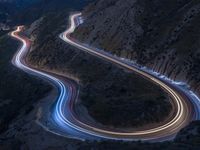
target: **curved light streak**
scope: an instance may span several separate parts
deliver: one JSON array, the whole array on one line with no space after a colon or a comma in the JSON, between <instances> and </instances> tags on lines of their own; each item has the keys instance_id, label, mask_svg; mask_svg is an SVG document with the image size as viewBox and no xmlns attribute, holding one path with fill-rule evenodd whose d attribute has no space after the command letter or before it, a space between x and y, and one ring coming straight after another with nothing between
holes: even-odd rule
<instances>
[{"instance_id":1,"label":"curved light streak","mask_svg":"<svg viewBox=\"0 0 200 150\"><path fill-rule=\"evenodd\" d=\"M77 25L74 21L81 16L81 12L70 16L70 27L64 33L60 34L60 38L71 45L76 47L86 52L111 62L119 65L125 68L133 71L159 85L172 96L177 110L176 114L174 118L164 125L155 128L142 131L128 132L117 132L100 129L80 121L77 117L73 115L73 102L75 101L72 97L73 90L73 86L64 82L56 76L51 75L45 72L29 67L24 60L24 56L25 57L30 47L30 42L27 38L17 35L22 30L22 26L17 27L17 29L11 33L11 36L22 42L22 46L13 58L12 63L18 67L26 72L43 78L49 80L55 84L59 89L59 94L55 108L53 114L53 118L56 123L61 130L63 130L64 134L69 133L73 135L81 138L90 139L96 139L100 138L113 139L126 140L133 139L137 140L138 139L142 140L167 139L178 131L183 127L188 124L188 122L192 120L193 113L188 102L182 97L182 93L180 93L176 90L172 88L164 81L149 73L144 71L138 67L132 66L123 61L101 51L90 48L76 41L71 39L69 35L74 31ZM76 21L79 22L79 20Z\"/></svg>"},{"instance_id":2,"label":"curved light streak","mask_svg":"<svg viewBox=\"0 0 200 150\"><path fill-rule=\"evenodd\" d=\"M190 112L189 107L186 100L182 97L180 93L179 93L174 89L173 89L167 84L162 80L147 72L146 72L135 66L132 66L123 61L104 52L87 46L76 41L70 37L70 34L73 33L77 25L75 22L76 21L79 23L79 21L80 20L75 20L81 16L81 13L77 13L70 16L70 25L69 29L68 29L59 36L60 38L69 44L78 48L86 52L111 62L119 65L125 68L133 71L139 74L157 84L161 86L165 91L172 96L177 108L177 112L175 117L170 121L164 125L163 125L159 127L143 131L136 131L133 133L116 132L108 131L89 126L90 125L80 122L80 123L85 126L91 129L101 133L114 135L135 136L141 135L152 134L157 132L164 131L165 129L169 129L168 133L165 132L165 134L169 134L169 135L173 133L174 134L187 124L188 124L188 120L192 120L191 116L192 112ZM164 133L163 136L165 136Z\"/></svg>"}]
</instances>

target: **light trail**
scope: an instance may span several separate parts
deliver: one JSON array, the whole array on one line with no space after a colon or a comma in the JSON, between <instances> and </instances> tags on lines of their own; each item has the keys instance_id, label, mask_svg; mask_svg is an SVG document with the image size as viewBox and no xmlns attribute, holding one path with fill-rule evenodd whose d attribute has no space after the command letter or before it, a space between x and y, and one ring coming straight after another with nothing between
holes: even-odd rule
<instances>
[{"instance_id":1,"label":"light trail","mask_svg":"<svg viewBox=\"0 0 200 150\"><path fill-rule=\"evenodd\" d=\"M59 108L61 105L62 107L61 102L65 100L68 100L67 89L65 85L64 85L62 81L44 72L36 70L36 69L31 68L25 63L24 58L25 57L27 53L30 48L30 41L27 39L18 35L18 33L22 31L23 26L18 26L16 30L11 33L11 36L22 42L22 46L13 58L12 61L13 64L24 71L33 75L39 76L46 79L51 81L59 87L60 91L58 99L58 102L56 106L56 110L59 110L55 113L56 115L54 116L58 118L55 118L61 120L63 119L68 122L65 118L61 112L60 114ZM69 122L68 126L73 127L70 122Z\"/></svg>"},{"instance_id":2,"label":"light trail","mask_svg":"<svg viewBox=\"0 0 200 150\"><path fill-rule=\"evenodd\" d=\"M193 104L189 102L188 94L187 96L181 91L177 89L172 85L165 81L143 70L138 67L132 66L121 60L117 58L102 51L88 47L70 38L70 35L75 29L78 24L76 24L75 20L80 17L81 13L70 15L70 27L64 33L60 34L60 38L71 45L76 47L86 52L118 65L135 72L163 88L173 99L173 104L176 109L176 115L168 122L163 125L159 126L155 128L149 129L143 131L125 132L119 132L111 131L99 128L93 126L88 123L83 122L76 116L74 114L73 106L75 101L74 94L76 90L73 85L59 78L57 74L49 73L33 68L26 64L25 57L29 50L31 45L30 41L26 38L18 35L22 30L22 26L17 27L17 29L11 33L11 36L18 40L22 42L22 46L13 58L12 63L19 68L30 74L43 78L52 82L57 86L59 90L59 94L55 108L52 116L56 124L62 132L58 133L65 135L69 134L75 137L85 139L99 139L103 138L105 139L128 140L153 140L160 141L169 139L176 134L179 130L187 125L193 118L196 112L193 109ZM76 21L79 23L79 20Z\"/></svg>"},{"instance_id":3,"label":"light trail","mask_svg":"<svg viewBox=\"0 0 200 150\"><path fill-rule=\"evenodd\" d=\"M104 130L89 126L90 125L81 122L82 125L86 127L101 133L114 135L117 136L141 136L139 135L145 136L145 135L158 133L160 132L159 136L162 137L167 137L170 135L175 135L179 130L187 125L193 118L193 116L194 110L192 110L193 106L192 105L189 101L188 95L186 95L180 91L179 91L173 86L170 87L169 83L165 83L165 81L147 72L146 72L135 66L128 64L122 60L100 50L98 50L94 48L89 47L75 40L70 37L70 34L74 32L75 28L80 24L76 24L76 22L79 23L80 21L75 19L78 19L81 15L81 13L77 13L70 16L70 27L64 33L60 34L60 38L69 44L88 53L98 57L103 58L103 59L111 62L133 71L148 79L157 84L161 87L169 94L170 94L174 101L174 103L177 109L176 115L174 118L164 125L151 129L143 131L136 131L132 133L128 133L114 132ZM195 109L199 107L195 106Z\"/></svg>"},{"instance_id":4,"label":"light trail","mask_svg":"<svg viewBox=\"0 0 200 150\"><path fill-rule=\"evenodd\" d=\"M73 135L79 136L81 137L76 139L85 139L83 138L90 139L98 139L98 137L104 138L107 138L103 136L99 136L97 137L94 133L88 131L72 123L69 118L74 118L70 110L71 110L70 94L72 93L72 85L68 84L65 85L61 80L53 76L41 71L39 71L33 68L29 67L24 60L26 58L24 58L28 52L30 48L30 42L27 38L19 36L18 34L22 31L23 26L18 26L16 30L11 33L11 36L18 40L22 42L22 46L17 52L13 58L12 61L13 65L14 65L20 69L30 74L43 78L52 82L58 87L60 91L59 95L53 115L54 119L59 126L68 131L66 132L69 133ZM65 110L67 110L67 119L64 113ZM81 133L77 133L78 130ZM71 137L70 135L66 137ZM67 106L68 107L64 107L62 106Z\"/></svg>"}]
</instances>

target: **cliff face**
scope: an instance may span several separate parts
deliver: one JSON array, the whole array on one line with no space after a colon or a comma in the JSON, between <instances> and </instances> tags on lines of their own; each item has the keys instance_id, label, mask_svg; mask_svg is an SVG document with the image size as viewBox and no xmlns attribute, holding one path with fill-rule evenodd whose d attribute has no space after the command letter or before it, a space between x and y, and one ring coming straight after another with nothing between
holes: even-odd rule
<instances>
[{"instance_id":1,"label":"cliff face","mask_svg":"<svg viewBox=\"0 0 200 150\"><path fill-rule=\"evenodd\" d=\"M88 43L96 47L102 48L119 56L135 60L139 63L147 66L175 80L184 81L191 85L196 92L200 93L200 85L199 87L200 75L199 71L200 63L200 32L199 28L200 24L200 1L196 0L99 0L86 8L83 13L85 20L84 24L78 27L73 36L83 42Z\"/></svg>"}]
</instances>

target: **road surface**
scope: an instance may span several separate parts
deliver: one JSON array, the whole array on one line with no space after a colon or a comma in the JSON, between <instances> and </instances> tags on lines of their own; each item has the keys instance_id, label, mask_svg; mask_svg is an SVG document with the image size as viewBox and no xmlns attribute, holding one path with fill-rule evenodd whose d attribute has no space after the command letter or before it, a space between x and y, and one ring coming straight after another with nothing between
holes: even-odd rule
<instances>
[{"instance_id":1,"label":"road surface","mask_svg":"<svg viewBox=\"0 0 200 150\"><path fill-rule=\"evenodd\" d=\"M74 110L74 106L78 92L76 87L70 81L63 78L56 74L40 70L32 67L26 63L25 58L30 48L31 44L28 38L23 36L19 35L23 28L22 26L17 27L17 29L11 33L12 37L20 41L21 41L22 45L13 58L12 63L17 67L23 70L28 73L39 77L49 81L56 85L59 91L59 93L55 107L55 108L52 112L52 117L54 122L59 129L59 135L68 136L68 135L79 138L84 139L100 139L102 138L106 139L129 140L141 140L160 141L167 140L173 137L177 132L188 124L192 120L196 118L198 112L196 110L197 106L192 101L189 95L170 83L157 77L157 76L147 72L138 67L133 66L122 60L109 54L99 50L91 48L69 37L76 27L80 22L79 18L81 14L77 13L70 16L70 26L64 33L60 34L60 38L69 44L86 52L93 55L113 63L130 70L140 75L163 88L173 99L172 103L174 108L175 114L171 119L156 127L145 130L128 132L120 132L107 130L103 128L100 128L88 122L83 122L79 119Z\"/></svg>"}]
</instances>

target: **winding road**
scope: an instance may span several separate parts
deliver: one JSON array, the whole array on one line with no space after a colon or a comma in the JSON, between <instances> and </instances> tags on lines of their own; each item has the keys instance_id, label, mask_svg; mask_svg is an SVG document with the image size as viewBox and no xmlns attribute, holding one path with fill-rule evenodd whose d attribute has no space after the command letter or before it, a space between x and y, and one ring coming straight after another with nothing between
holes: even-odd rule
<instances>
[{"instance_id":1,"label":"winding road","mask_svg":"<svg viewBox=\"0 0 200 150\"><path fill-rule=\"evenodd\" d=\"M190 121L198 118L199 112L199 107L190 96L190 94L182 90L175 85L153 74L127 62L117 57L103 51L85 45L70 37L70 34L74 32L75 28L82 22L80 18L81 13L77 13L70 16L70 27L66 31L59 35L60 38L67 43L83 51L100 58L120 66L124 68L132 71L143 77L148 80L158 85L170 95L172 99L171 103L172 103L174 110L175 114L166 122L164 122L156 127L144 130L128 132L124 132L112 131L101 128L87 122L82 122L76 114L74 110L74 106L78 92L76 87L71 82L67 80L63 80L63 77L59 77L59 75L36 69L27 64L25 60L26 55L30 49L31 43L26 37L19 35L22 30L22 26L17 27L17 29L11 33L11 36L18 40L22 42L22 46L13 58L12 63L17 67L23 70L28 73L50 81L56 85L59 90L59 94L54 111L53 110L52 115L54 122L60 130L59 133L65 135L69 134L72 136L84 139L99 139L103 138L106 139L129 140L138 140L161 141L170 139L174 137L179 130L188 125Z\"/></svg>"}]
</instances>

